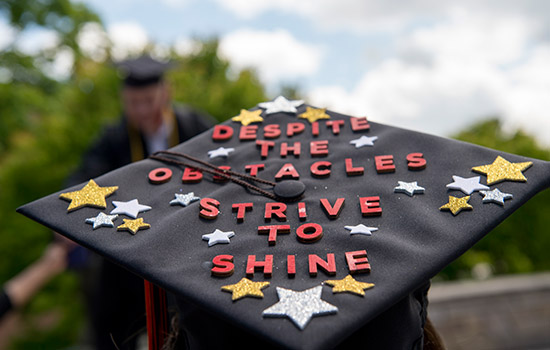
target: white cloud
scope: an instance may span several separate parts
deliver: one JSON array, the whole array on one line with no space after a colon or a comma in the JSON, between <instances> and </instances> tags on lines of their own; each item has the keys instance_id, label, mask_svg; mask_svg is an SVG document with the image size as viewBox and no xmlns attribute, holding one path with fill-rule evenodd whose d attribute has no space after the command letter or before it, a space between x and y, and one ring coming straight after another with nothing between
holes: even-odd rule
<instances>
[{"instance_id":1,"label":"white cloud","mask_svg":"<svg viewBox=\"0 0 550 350\"><path fill-rule=\"evenodd\" d=\"M23 53L27 55L35 55L44 50L54 49L60 42L60 38L58 33L53 30L41 28L37 28L33 29L29 29L25 30L18 35L15 45L16 49Z\"/></svg>"},{"instance_id":2,"label":"white cloud","mask_svg":"<svg viewBox=\"0 0 550 350\"><path fill-rule=\"evenodd\" d=\"M144 28L138 22L118 22L109 26L107 32L112 44L112 55L117 60L122 60L128 56L138 54L142 52L149 42L148 36Z\"/></svg>"},{"instance_id":3,"label":"white cloud","mask_svg":"<svg viewBox=\"0 0 550 350\"><path fill-rule=\"evenodd\" d=\"M258 72L261 79L268 84L311 75L318 71L325 51L320 47L298 41L288 31L280 29L272 31L258 31L247 29L241 29L223 36L220 41L219 50L221 56L230 60L234 67L238 69L249 68L255 68Z\"/></svg>"},{"instance_id":4,"label":"white cloud","mask_svg":"<svg viewBox=\"0 0 550 350\"><path fill-rule=\"evenodd\" d=\"M173 46L176 53L181 56L184 56L198 53L201 49L202 45L199 41L186 37L177 38Z\"/></svg>"},{"instance_id":5,"label":"white cloud","mask_svg":"<svg viewBox=\"0 0 550 350\"><path fill-rule=\"evenodd\" d=\"M107 50L109 46L109 40L107 34L99 23L91 22L87 22L81 28L77 36L77 42L80 48L85 55L97 61L104 61L107 57Z\"/></svg>"},{"instance_id":6,"label":"white cloud","mask_svg":"<svg viewBox=\"0 0 550 350\"><path fill-rule=\"evenodd\" d=\"M11 26L6 22L2 19L0 19L0 51L1 51L5 49L10 45L11 45L15 37L16 32L12 26Z\"/></svg>"},{"instance_id":7,"label":"white cloud","mask_svg":"<svg viewBox=\"0 0 550 350\"><path fill-rule=\"evenodd\" d=\"M533 47L533 41L536 31L529 21L517 17L497 18L482 16L469 16L459 11L454 13L450 21L414 31L402 39L400 55L386 59L380 64L366 73L353 90L349 92L334 86L320 87L311 91L308 96L312 103L357 115L368 115L374 119L398 126L447 135L458 131L480 117L497 115L502 117L508 126L521 127L534 134L543 144L550 145L550 45L541 42Z\"/></svg>"}]
</instances>

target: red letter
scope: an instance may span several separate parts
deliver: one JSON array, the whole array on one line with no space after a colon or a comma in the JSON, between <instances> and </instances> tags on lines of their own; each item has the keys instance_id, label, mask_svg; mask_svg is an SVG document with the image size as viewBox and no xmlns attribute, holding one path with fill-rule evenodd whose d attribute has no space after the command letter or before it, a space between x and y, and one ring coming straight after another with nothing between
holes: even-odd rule
<instances>
[{"instance_id":1,"label":"red letter","mask_svg":"<svg viewBox=\"0 0 550 350\"><path fill-rule=\"evenodd\" d=\"M184 170L182 177L182 182L185 183L197 183L201 181L203 176L202 172L199 170L192 168L186 167Z\"/></svg>"},{"instance_id":2,"label":"red letter","mask_svg":"<svg viewBox=\"0 0 550 350\"><path fill-rule=\"evenodd\" d=\"M324 140L320 141L314 141L310 142L310 155L313 157L319 156L319 157L323 156L327 156L329 152L328 149L328 140Z\"/></svg>"},{"instance_id":3,"label":"red letter","mask_svg":"<svg viewBox=\"0 0 550 350\"><path fill-rule=\"evenodd\" d=\"M275 176L276 181L280 181L280 180L289 178L291 179L298 180L299 178L299 174L291 163L285 163L281 168Z\"/></svg>"},{"instance_id":4,"label":"red letter","mask_svg":"<svg viewBox=\"0 0 550 350\"><path fill-rule=\"evenodd\" d=\"M325 261L315 254L309 254L309 272L310 276L315 277L317 274L317 268L318 266L322 269L329 275L335 275L336 273L335 257L333 253L327 253L327 261Z\"/></svg>"},{"instance_id":5,"label":"red letter","mask_svg":"<svg viewBox=\"0 0 550 350\"><path fill-rule=\"evenodd\" d=\"M307 217L306 206L304 202L300 202L299 204L298 202L298 212L300 220L302 221L306 219L307 219Z\"/></svg>"},{"instance_id":6,"label":"red letter","mask_svg":"<svg viewBox=\"0 0 550 350\"><path fill-rule=\"evenodd\" d=\"M167 182L171 179L172 175L172 171L168 168L157 168L149 172L148 177L150 182L154 184L162 184Z\"/></svg>"},{"instance_id":7,"label":"red letter","mask_svg":"<svg viewBox=\"0 0 550 350\"><path fill-rule=\"evenodd\" d=\"M271 245L275 245L276 243L277 234L286 234L290 233L290 225L270 225L268 226L258 226L258 233L261 234L268 234L268 244Z\"/></svg>"},{"instance_id":8,"label":"red letter","mask_svg":"<svg viewBox=\"0 0 550 350\"><path fill-rule=\"evenodd\" d=\"M256 255L249 255L248 258L246 270L247 277L253 277L255 271L259 269L263 269L264 277L271 277L272 273L273 259L273 255L265 255L265 261L256 261Z\"/></svg>"},{"instance_id":9,"label":"red letter","mask_svg":"<svg viewBox=\"0 0 550 350\"><path fill-rule=\"evenodd\" d=\"M330 176L331 170L330 171L331 166L331 162L325 161L321 161L313 163L310 169L311 172L314 177L322 178Z\"/></svg>"},{"instance_id":10,"label":"red letter","mask_svg":"<svg viewBox=\"0 0 550 350\"><path fill-rule=\"evenodd\" d=\"M292 136L300 133L304 131L305 127L306 126L302 123L289 123L287 126L287 135L288 137L292 137Z\"/></svg>"},{"instance_id":11,"label":"red letter","mask_svg":"<svg viewBox=\"0 0 550 350\"><path fill-rule=\"evenodd\" d=\"M218 208L220 204L216 199L210 198L204 198L200 200L200 210L199 214L202 218L210 220L216 219L219 213L219 209Z\"/></svg>"},{"instance_id":12,"label":"red letter","mask_svg":"<svg viewBox=\"0 0 550 350\"><path fill-rule=\"evenodd\" d=\"M274 139L279 137L281 133L281 132L280 128L278 124L269 124L264 127L264 137L267 139Z\"/></svg>"},{"instance_id":13,"label":"red letter","mask_svg":"<svg viewBox=\"0 0 550 350\"><path fill-rule=\"evenodd\" d=\"M408 162L408 169L411 170L422 170L426 168L427 161L423 158L423 154L421 153L410 153L406 158Z\"/></svg>"},{"instance_id":14,"label":"red letter","mask_svg":"<svg viewBox=\"0 0 550 350\"><path fill-rule=\"evenodd\" d=\"M237 210L237 222L243 222L244 220L246 210L247 211L249 211L253 209L253 203L234 203L232 206L233 211Z\"/></svg>"},{"instance_id":15,"label":"red letter","mask_svg":"<svg viewBox=\"0 0 550 350\"><path fill-rule=\"evenodd\" d=\"M307 223L302 225L298 228L296 232L298 240L303 243L312 243L317 241L321 239L323 235L323 231L322 227L318 224L314 223Z\"/></svg>"},{"instance_id":16,"label":"red letter","mask_svg":"<svg viewBox=\"0 0 550 350\"><path fill-rule=\"evenodd\" d=\"M363 216L380 216L382 213L382 209L380 206L380 202L379 204L380 199L377 195L372 197L363 197L359 198L362 215Z\"/></svg>"},{"instance_id":17,"label":"red letter","mask_svg":"<svg viewBox=\"0 0 550 350\"><path fill-rule=\"evenodd\" d=\"M230 126L224 125L215 125L213 131L212 137L213 141L218 141L216 142L228 140L232 137L234 130Z\"/></svg>"},{"instance_id":18,"label":"red letter","mask_svg":"<svg viewBox=\"0 0 550 350\"><path fill-rule=\"evenodd\" d=\"M351 127L354 132L356 131L367 130L371 127L370 126L366 117L352 117L351 119L350 117Z\"/></svg>"},{"instance_id":19,"label":"red letter","mask_svg":"<svg viewBox=\"0 0 550 350\"><path fill-rule=\"evenodd\" d=\"M286 215L285 213L287 208L286 204L277 202L268 202L265 206L264 218L267 222L273 218L273 215L277 216L278 221L286 221Z\"/></svg>"},{"instance_id":20,"label":"red letter","mask_svg":"<svg viewBox=\"0 0 550 350\"><path fill-rule=\"evenodd\" d=\"M312 130L312 134L315 138L316 137L319 135L319 123L316 121L311 124Z\"/></svg>"},{"instance_id":21,"label":"red letter","mask_svg":"<svg viewBox=\"0 0 550 350\"><path fill-rule=\"evenodd\" d=\"M258 125L248 125L246 126L241 126L239 137L240 140L255 140L258 127Z\"/></svg>"},{"instance_id":22,"label":"red letter","mask_svg":"<svg viewBox=\"0 0 550 350\"><path fill-rule=\"evenodd\" d=\"M333 134L338 135L340 132L340 127L344 125L344 120L327 120L326 123L327 127L332 127L332 130Z\"/></svg>"},{"instance_id":23,"label":"red letter","mask_svg":"<svg viewBox=\"0 0 550 350\"><path fill-rule=\"evenodd\" d=\"M258 171L264 169L265 164L261 163L262 164L256 164L246 165L245 168L246 171L249 171L251 176L257 176Z\"/></svg>"},{"instance_id":24,"label":"red letter","mask_svg":"<svg viewBox=\"0 0 550 350\"><path fill-rule=\"evenodd\" d=\"M339 216L344 204L345 200L345 198L338 198L336 201L334 206L331 206L327 199L323 198L321 200L320 198L321 205L330 219L335 219Z\"/></svg>"},{"instance_id":25,"label":"red letter","mask_svg":"<svg viewBox=\"0 0 550 350\"><path fill-rule=\"evenodd\" d=\"M287 271L288 277L292 278L295 277L296 272L295 259L295 255L287 255Z\"/></svg>"},{"instance_id":26,"label":"red letter","mask_svg":"<svg viewBox=\"0 0 550 350\"><path fill-rule=\"evenodd\" d=\"M390 173L395 172L395 166L393 162L393 155L384 155L382 156L375 156L375 159L376 169L379 174L382 173Z\"/></svg>"},{"instance_id":27,"label":"red letter","mask_svg":"<svg viewBox=\"0 0 550 350\"><path fill-rule=\"evenodd\" d=\"M227 277L232 275L234 271L233 256L231 255L218 255L213 258L212 262L214 266L212 267L211 272L212 276L223 277Z\"/></svg>"},{"instance_id":28,"label":"red letter","mask_svg":"<svg viewBox=\"0 0 550 350\"><path fill-rule=\"evenodd\" d=\"M363 175L364 171L364 168L362 167L353 167L352 159L350 158L346 158L345 160L346 172L348 176Z\"/></svg>"},{"instance_id":29,"label":"red letter","mask_svg":"<svg viewBox=\"0 0 550 350\"><path fill-rule=\"evenodd\" d=\"M370 265L368 261L367 254L366 250L359 251L347 252L345 254L350 274L368 272L370 272Z\"/></svg>"},{"instance_id":30,"label":"red letter","mask_svg":"<svg viewBox=\"0 0 550 350\"><path fill-rule=\"evenodd\" d=\"M216 182L224 182L229 181L229 179L223 176L218 175L214 175L212 179ZM229 166L219 166L218 169L221 169L217 172L224 173L223 170L231 170L231 167Z\"/></svg>"},{"instance_id":31,"label":"red letter","mask_svg":"<svg viewBox=\"0 0 550 350\"><path fill-rule=\"evenodd\" d=\"M261 153L261 157L265 159L268 155L269 149L273 147L275 143L272 141L257 140L256 143L257 146L260 146Z\"/></svg>"},{"instance_id":32,"label":"red letter","mask_svg":"<svg viewBox=\"0 0 550 350\"><path fill-rule=\"evenodd\" d=\"M281 145L281 149L280 154L281 157L285 157L287 156L289 151L294 154L297 159L300 156L301 146L300 142L295 142L293 146L288 146L287 142L283 142Z\"/></svg>"}]
</instances>

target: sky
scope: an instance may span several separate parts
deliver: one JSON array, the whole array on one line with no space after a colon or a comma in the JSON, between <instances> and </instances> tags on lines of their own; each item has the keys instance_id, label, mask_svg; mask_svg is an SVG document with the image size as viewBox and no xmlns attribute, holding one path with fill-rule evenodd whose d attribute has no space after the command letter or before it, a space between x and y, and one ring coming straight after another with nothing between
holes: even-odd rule
<instances>
[{"instance_id":1,"label":"sky","mask_svg":"<svg viewBox=\"0 0 550 350\"><path fill-rule=\"evenodd\" d=\"M98 13L104 22L107 37L115 44L115 54L121 57L139 50L150 41L160 47L174 46L183 53L194 50L193 39L218 37L220 41L220 54L231 61L235 71L246 67L255 69L273 97L283 84L297 86L307 103L358 116L367 116L370 120L439 135L451 135L485 117L501 116L506 130L514 130L519 127L536 136L541 144L550 147L550 2L543 0L465 0L457 2L430 0L389 0L381 1L359 0L200 0L80 0ZM44 34L35 33L27 39L18 40L29 49L56 40ZM97 43L97 34L89 34L83 41L93 48ZM62 72L63 63L70 62L70 53L66 53L58 68ZM6 32L5 26L0 21L0 33Z\"/></svg>"}]
</instances>

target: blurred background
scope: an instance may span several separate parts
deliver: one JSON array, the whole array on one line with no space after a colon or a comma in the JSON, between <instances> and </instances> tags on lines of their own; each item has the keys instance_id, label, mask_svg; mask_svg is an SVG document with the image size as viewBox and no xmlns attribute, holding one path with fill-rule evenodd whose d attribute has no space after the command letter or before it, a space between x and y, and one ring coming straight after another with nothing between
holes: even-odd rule
<instances>
[{"instance_id":1,"label":"blurred background","mask_svg":"<svg viewBox=\"0 0 550 350\"><path fill-rule=\"evenodd\" d=\"M121 81L111 62L147 52L159 59L176 59L182 66L168 74L175 99L205 111L221 121L280 94L323 107L393 125L454 138L529 157L550 160L550 1L463 1L452 6L442 1L425 1L303 0L298 2L287 0L108 0L0 0L0 281L4 282L38 258L53 236L49 230L15 213L18 206L61 189L68 174L76 167L81 155L104 125L119 118ZM479 316L446 326L445 313L455 315L467 306L448 304L456 299L480 298L474 308L479 312L499 291L537 301L515 324L550 329L550 281L546 272L550 271L550 191L544 191L529 202L433 280L440 283L434 298L434 318L450 348L478 348L481 323L489 323L495 328L504 314L527 302L504 301L509 310L498 312L495 319L480 321ZM68 271L56 277L25 307L0 324L0 349L48 349L79 348L86 322L82 295L75 272ZM506 338L511 330L499 329L502 344L488 343L479 348L514 348ZM468 333L468 327L475 329L469 344L458 335ZM550 346L550 336L529 347ZM542 294L528 298L534 288Z\"/></svg>"}]
</instances>

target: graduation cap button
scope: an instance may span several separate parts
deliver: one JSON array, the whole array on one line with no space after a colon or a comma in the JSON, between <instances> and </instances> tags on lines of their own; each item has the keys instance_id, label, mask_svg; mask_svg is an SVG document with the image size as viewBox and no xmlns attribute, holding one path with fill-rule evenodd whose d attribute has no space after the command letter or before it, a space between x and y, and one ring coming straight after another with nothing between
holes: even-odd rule
<instances>
[{"instance_id":1,"label":"graduation cap button","mask_svg":"<svg viewBox=\"0 0 550 350\"><path fill-rule=\"evenodd\" d=\"M306 188L303 182L295 180L287 180L276 184L273 189L274 194L278 197L284 200L288 201L292 201L301 198L304 193Z\"/></svg>"}]
</instances>

